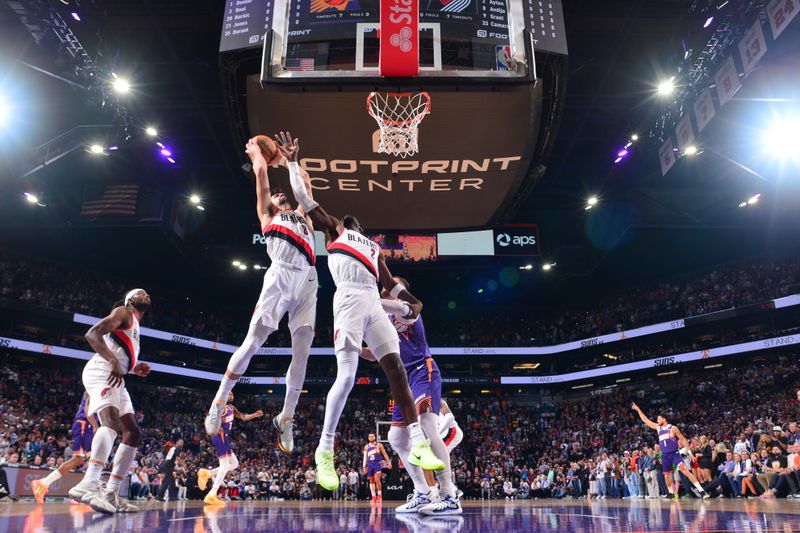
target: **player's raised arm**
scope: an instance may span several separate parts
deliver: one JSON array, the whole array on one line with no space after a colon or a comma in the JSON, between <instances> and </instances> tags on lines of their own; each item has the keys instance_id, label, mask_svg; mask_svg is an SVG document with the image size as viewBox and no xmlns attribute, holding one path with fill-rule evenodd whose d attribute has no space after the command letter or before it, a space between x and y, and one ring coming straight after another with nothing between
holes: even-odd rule
<instances>
[{"instance_id":1,"label":"player's raised arm","mask_svg":"<svg viewBox=\"0 0 800 533\"><path fill-rule=\"evenodd\" d=\"M90 328L85 335L87 342L95 352L109 362L112 368L108 382L112 387L116 387L122 383L124 372L119 363L116 357L107 346L103 338L107 334L121 327L126 327L131 323L132 317L132 313L127 307L121 306L116 308L106 317L101 320Z\"/></svg>"},{"instance_id":2,"label":"player's raised arm","mask_svg":"<svg viewBox=\"0 0 800 533\"><path fill-rule=\"evenodd\" d=\"M310 217L315 227L325 233L327 241L335 240L339 234L338 228L339 220L329 214L314 200L310 193L310 179L303 179L302 170L298 162L299 146L299 139L293 138L290 133L286 132L277 137L278 147L286 159L290 177L290 182L293 193L303 211Z\"/></svg>"},{"instance_id":3,"label":"player's raised arm","mask_svg":"<svg viewBox=\"0 0 800 533\"><path fill-rule=\"evenodd\" d=\"M407 303L410 308L411 312L403 318L417 318L421 312L423 306L421 301L408 291L405 286L394 278L389 270L384 256L381 253L378 258L378 266L380 281L382 285L390 294L393 298L397 298Z\"/></svg>"},{"instance_id":4,"label":"player's raised arm","mask_svg":"<svg viewBox=\"0 0 800 533\"><path fill-rule=\"evenodd\" d=\"M638 414L641 420L649 427L656 430L658 429L658 425L648 418L641 410L636 403L632 403L632 407Z\"/></svg>"},{"instance_id":5,"label":"player's raised arm","mask_svg":"<svg viewBox=\"0 0 800 533\"><path fill-rule=\"evenodd\" d=\"M274 216L274 208L271 199L271 191L268 176L268 165L255 139L251 137L246 146L246 152L251 160L256 180L257 213L262 227Z\"/></svg>"}]
</instances>

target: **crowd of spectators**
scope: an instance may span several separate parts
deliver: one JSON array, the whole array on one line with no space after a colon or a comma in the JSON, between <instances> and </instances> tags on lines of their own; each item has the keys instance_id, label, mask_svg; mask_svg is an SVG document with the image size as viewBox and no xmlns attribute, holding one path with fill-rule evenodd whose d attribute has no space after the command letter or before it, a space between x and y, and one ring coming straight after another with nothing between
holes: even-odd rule
<instances>
[{"instance_id":1,"label":"crowd of spectators","mask_svg":"<svg viewBox=\"0 0 800 533\"><path fill-rule=\"evenodd\" d=\"M667 491L661 471L655 431L645 427L630 407L635 400L653 420L660 413L689 437L696 459L691 467L714 495L742 496L742 491L767 498L792 496L800 491L800 481L797 477L800 409L794 393L800 382L800 364L797 357L774 357L768 361L740 363L740 367L705 372L700 376L679 381L603 389L588 397L553 400L552 404L524 402L500 395L453 396L448 400L464 432L464 439L453 455L453 473L466 498L666 497ZM355 391L345 411L337 440L336 459L343 488L335 494L325 493L316 485L312 458L324 412L324 397L302 395L295 421L295 453L288 457L276 449L268 415L279 411L281 401L262 397L242 396L234 402L243 412L262 408L268 416L249 423L236 423L230 436L241 467L228 478L223 497L265 499L363 498L368 494L360 467L366 435L374 430L377 421L388 419L388 400ZM0 461L44 467L55 467L71 456L68 431L81 394L79 375L9 363L0 369ZM203 429L203 413L197 408L208 403L210 392L173 387L152 386L137 382L129 385L143 433L139 456L131 477L131 497L153 497L163 482L160 469L169 446L183 438L183 465L176 468L178 490L172 497L200 498L196 482L197 468L216 466L216 458ZM692 496L691 486L686 486L685 496ZM398 480L408 486L405 475Z\"/></svg>"},{"instance_id":2,"label":"crowd of spectators","mask_svg":"<svg viewBox=\"0 0 800 533\"><path fill-rule=\"evenodd\" d=\"M429 328L429 342L435 346L522 346L558 344L671 320L699 315L732 307L760 303L800 291L800 258L793 257L785 260L733 265L635 290L604 301L588 303L585 308L561 309L556 313L524 309L516 313L509 308L496 313L488 312L449 321L446 328ZM52 308L98 316L107 314L110 304L131 288L130 284L101 275L64 268L57 264L0 253L0 296ZM240 342L245 332L240 324L247 322L242 316L250 307L220 308L219 304L208 306L179 297L171 297L169 291L158 289L158 306L146 320L149 327L235 345ZM330 346L332 327L329 314L319 313L314 346ZM290 346L290 339L286 331L280 330L269 341L270 346Z\"/></svg>"}]
</instances>

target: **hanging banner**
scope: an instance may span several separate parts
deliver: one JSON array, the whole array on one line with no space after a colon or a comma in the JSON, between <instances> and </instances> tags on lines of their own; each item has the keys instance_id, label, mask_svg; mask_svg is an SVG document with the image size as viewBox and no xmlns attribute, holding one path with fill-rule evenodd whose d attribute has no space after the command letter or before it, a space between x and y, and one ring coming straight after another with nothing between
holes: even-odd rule
<instances>
[{"instance_id":1,"label":"hanging banner","mask_svg":"<svg viewBox=\"0 0 800 533\"><path fill-rule=\"evenodd\" d=\"M800 0L772 0L767 7L767 13L773 35L773 39L777 39L800 11Z\"/></svg>"},{"instance_id":2,"label":"hanging banner","mask_svg":"<svg viewBox=\"0 0 800 533\"><path fill-rule=\"evenodd\" d=\"M763 57L767 50L767 46L762 26L759 19L758 19L748 31L740 43L739 46L745 77L749 75L759 60Z\"/></svg>"},{"instance_id":3,"label":"hanging banner","mask_svg":"<svg viewBox=\"0 0 800 533\"><path fill-rule=\"evenodd\" d=\"M711 94L709 90L705 89L694 103L694 110L698 129L698 133L702 132L715 116L716 112Z\"/></svg>"},{"instance_id":4,"label":"hanging banner","mask_svg":"<svg viewBox=\"0 0 800 533\"><path fill-rule=\"evenodd\" d=\"M662 176L667 174L676 162L676 156L674 150L673 142L670 137L662 146L659 151L659 157L661 166Z\"/></svg>"},{"instance_id":5,"label":"hanging banner","mask_svg":"<svg viewBox=\"0 0 800 533\"><path fill-rule=\"evenodd\" d=\"M681 151L685 151L689 146L693 146L695 143L695 137L691 122L691 117L688 113L678 124L676 131L676 135L678 142L678 147Z\"/></svg>"},{"instance_id":6,"label":"hanging banner","mask_svg":"<svg viewBox=\"0 0 800 533\"><path fill-rule=\"evenodd\" d=\"M731 56L724 62L714 78L721 106L724 106L731 99L741 86L738 72Z\"/></svg>"}]
</instances>

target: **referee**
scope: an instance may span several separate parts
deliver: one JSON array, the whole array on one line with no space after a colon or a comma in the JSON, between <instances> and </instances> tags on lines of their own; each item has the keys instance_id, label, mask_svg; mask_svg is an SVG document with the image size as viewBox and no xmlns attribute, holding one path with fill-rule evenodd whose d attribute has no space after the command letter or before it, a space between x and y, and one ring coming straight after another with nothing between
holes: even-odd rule
<instances>
[{"instance_id":1,"label":"referee","mask_svg":"<svg viewBox=\"0 0 800 533\"><path fill-rule=\"evenodd\" d=\"M175 475L174 470L176 463L183 465L183 461L180 456L184 443L183 439L178 439L174 446L168 449L161 471L164 475L158 499L160 501L166 501L169 497L171 488L177 489L175 482Z\"/></svg>"}]
</instances>

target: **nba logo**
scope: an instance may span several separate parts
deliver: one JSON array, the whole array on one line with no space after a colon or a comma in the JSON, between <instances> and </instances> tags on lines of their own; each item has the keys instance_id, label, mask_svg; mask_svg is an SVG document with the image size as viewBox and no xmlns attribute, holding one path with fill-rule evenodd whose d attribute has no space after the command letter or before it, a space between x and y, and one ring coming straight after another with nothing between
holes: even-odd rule
<instances>
[{"instance_id":1,"label":"nba logo","mask_svg":"<svg viewBox=\"0 0 800 533\"><path fill-rule=\"evenodd\" d=\"M510 45L498 45L495 47L496 55L496 70L501 71L507 71L514 70L514 62L511 53Z\"/></svg>"}]
</instances>

